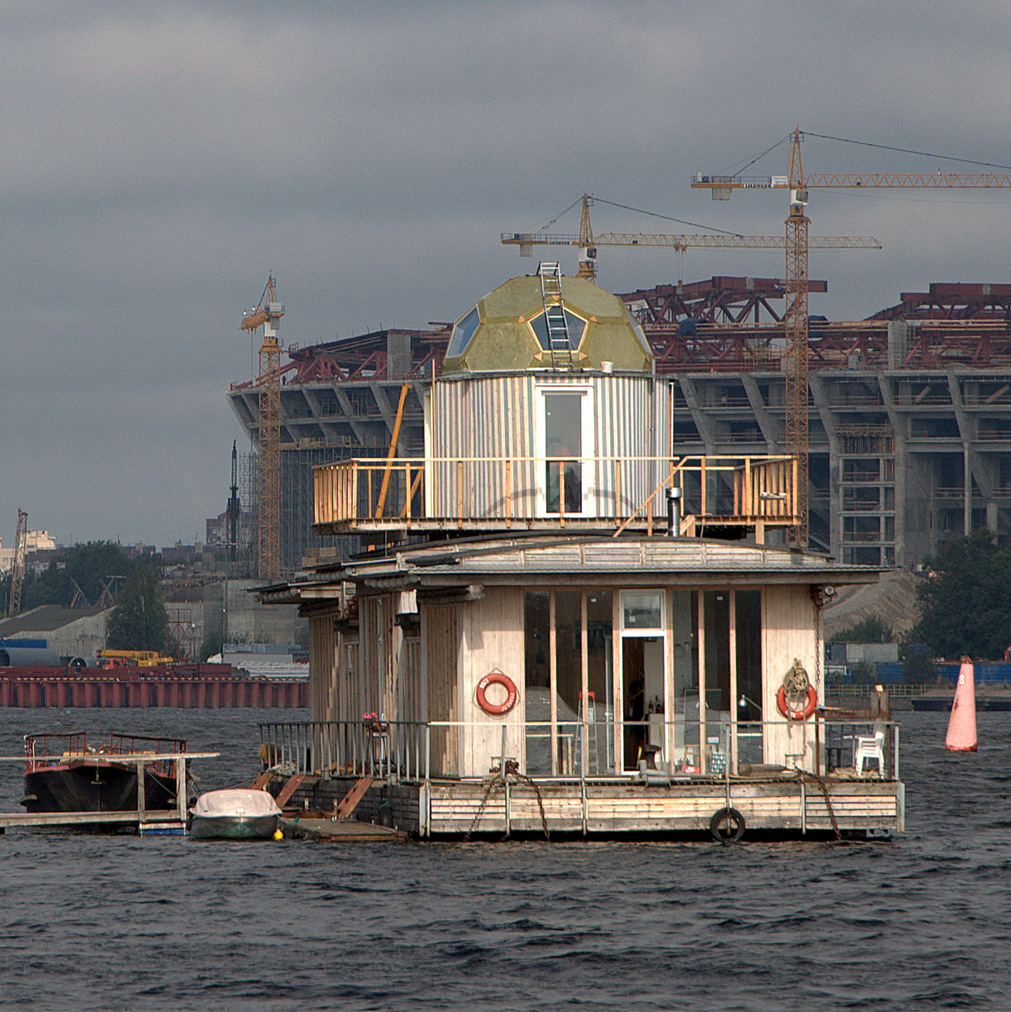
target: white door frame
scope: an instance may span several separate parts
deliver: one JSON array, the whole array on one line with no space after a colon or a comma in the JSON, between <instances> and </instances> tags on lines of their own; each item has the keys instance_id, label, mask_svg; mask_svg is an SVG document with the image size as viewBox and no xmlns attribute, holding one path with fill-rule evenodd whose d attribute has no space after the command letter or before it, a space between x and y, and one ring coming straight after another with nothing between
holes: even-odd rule
<instances>
[{"instance_id":1,"label":"white door frame","mask_svg":"<svg viewBox=\"0 0 1011 1012\"><path fill-rule=\"evenodd\" d=\"M536 515L542 517L560 515L547 510L546 480L546 465L545 395L556 394L576 394L581 396L581 441L580 460L582 475L581 511L573 516L596 517L595 461L596 457L594 396L593 386L588 383L566 383L562 384L546 384L535 387L534 435L535 469Z\"/></svg>"}]
</instances>

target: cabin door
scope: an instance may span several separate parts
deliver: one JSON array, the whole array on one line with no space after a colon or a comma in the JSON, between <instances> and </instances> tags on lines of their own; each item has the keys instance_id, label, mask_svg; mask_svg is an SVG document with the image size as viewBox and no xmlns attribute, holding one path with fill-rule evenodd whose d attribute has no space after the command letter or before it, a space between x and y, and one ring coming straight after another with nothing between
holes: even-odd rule
<instances>
[{"instance_id":1,"label":"cabin door","mask_svg":"<svg viewBox=\"0 0 1011 1012\"><path fill-rule=\"evenodd\" d=\"M536 439L539 476L537 483L539 516L573 515L578 516L595 516L595 492L593 488L594 431L593 392L590 387L574 388L553 386L539 390Z\"/></svg>"},{"instance_id":2,"label":"cabin door","mask_svg":"<svg viewBox=\"0 0 1011 1012\"><path fill-rule=\"evenodd\" d=\"M621 644L621 699L623 716L620 753L625 771L637 770L640 759L650 760L651 753L660 761L666 760L666 676L665 595L664 591L628 591L620 594Z\"/></svg>"}]
</instances>

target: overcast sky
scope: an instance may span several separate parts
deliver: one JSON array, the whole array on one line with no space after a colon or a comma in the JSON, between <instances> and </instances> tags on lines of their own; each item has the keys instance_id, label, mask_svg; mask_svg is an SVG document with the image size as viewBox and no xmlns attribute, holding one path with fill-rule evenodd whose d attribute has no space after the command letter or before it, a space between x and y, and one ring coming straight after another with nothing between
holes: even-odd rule
<instances>
[{"instance_id":1,"label":"overcast sky","mask_svg":"<svg viewBox=\"0 0 1011 1012\"><path fill-rule=\"evenodd\" d=\"M736 170L793 129L1002 165L1011 165L1010 6L1005 2L610 2L202 2L8 2L0 12L0 206L2 221L4 479L0 488L0 535L11 545L19 506L62 544L98 539L166 545L203 539L205 518L222 512L228 495L231 441L243 435L226 401L228 385L253 375L252 340L237 329L243 309L257 302L271 270L286 308L280 338L303 345L374 329L455 320L491 288L537 265L498 243L499 232L537 228L587 191L614 202L739 233L783 234L785 191L737 194L726 204L688 186L691 173ZM829 295L812 296L810 311L838 319L860 319L933 281L1011 282L1005 249L1011 191L818 191L809 205L812 235L875 235L884 250L811 253L810 276L829 281ZM615 292L720 274L782 277L783 255L775 251L691 252L682 261L668 252L601 248L599 283ZM968 170L970 166L810 138L803 147L806 171ZM603 230L685 231L685 227L599 205L593 226ZM782 144L747 171L783 174L789 153ZM574 250L545 251L574 273ZM555 229L577 230L577 211Z\"/></svg>"}]
</instances>

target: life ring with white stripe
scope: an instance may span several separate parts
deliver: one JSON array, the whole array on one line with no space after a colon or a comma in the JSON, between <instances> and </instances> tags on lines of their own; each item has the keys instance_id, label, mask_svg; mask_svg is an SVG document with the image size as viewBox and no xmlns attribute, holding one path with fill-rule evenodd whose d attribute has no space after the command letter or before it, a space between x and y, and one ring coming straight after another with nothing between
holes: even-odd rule
<instances>
[{"instance_id":1,"label":"life ring with white stripe","mask_svg":"<svg viewBox=\"0 0 1011 1012\"><path fill-rule=\"evenodd\" d=\"M515 683L501 671L492 671L481 679L478 683L476 691L476 701L482 710L491 715L501 715L509 712L515 706L518 699L518 693ZM493 703L489 701L486 694L487 690L490 685L500 685L506 690L506 699L499 703Z\"/></svg>"},{"instance_id":2,"label":"life ring with white stripe","mask_svg":"<svg viewBox=\"0 0 1011 1012\"><path fill-rule=\"evenodd\" d=\"M791 720L798 721L809 718L814 712L817 707L818 701L817 693L813 686L808 686L806 692L807 700L806 704L802 710L792 710L787 703L785 686L780 686L777 692L776 700L778 709L781 714Z\"/></svg>"}]
</instances>

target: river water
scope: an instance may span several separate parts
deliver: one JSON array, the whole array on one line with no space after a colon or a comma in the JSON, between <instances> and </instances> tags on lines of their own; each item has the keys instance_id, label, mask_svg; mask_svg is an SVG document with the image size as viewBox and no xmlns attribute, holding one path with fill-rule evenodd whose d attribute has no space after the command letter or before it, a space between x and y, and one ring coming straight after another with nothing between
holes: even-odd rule
<instances>
[{"instance_id":1,"label":"river water","mask_svg":"<svg viewBox=\"0 0 1011 1012\"><path fill-rule=\"evenodd\" d=\"M819 1009L1011 1009L1011 841L1009 714L980 713L978 754L954 755L943 752L947 714L903 714L902 773L907 785L907 833L887 843L568 843L369 844L336 846L291 841L248 844L192 841L188 838L80 835L49 830L11 830L0 842L0 1007L49 1010L360 1009ZM303 713L254 710L0 710L0 750L17 755L23 733L44 730L157 733L186 737L192 750L220 750L223 757L198 764L202 790L229 785L255 776L258 721L302 718ZM21 769L9 762L0 767L0 809L18 810Z\"/></svg>"}]
</instances>

